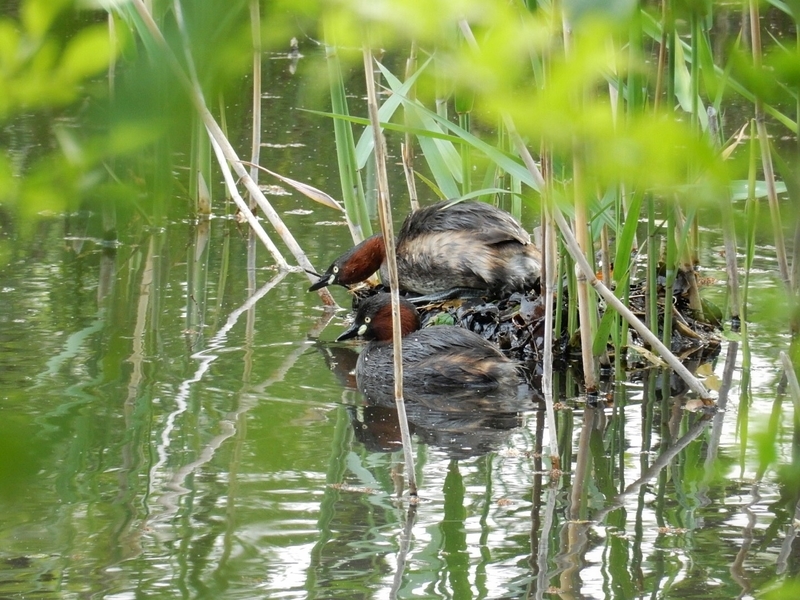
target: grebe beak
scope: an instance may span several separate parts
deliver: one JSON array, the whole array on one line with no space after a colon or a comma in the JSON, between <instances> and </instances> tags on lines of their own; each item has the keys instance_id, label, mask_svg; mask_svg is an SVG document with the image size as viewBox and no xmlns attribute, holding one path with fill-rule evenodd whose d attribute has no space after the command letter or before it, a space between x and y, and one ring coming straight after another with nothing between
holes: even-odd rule
<instances>
[{"instance_id":1,"label":"grebe beak","mask_svg":"<svg viewBox=\"0 0 800 600\"><path fill-rule=\"evenodd\" d=\"M366 330L366 325L354 323L351 327L346 330L336 338L336 342L342 341L356 337L364 334Z\"/></svg>"},{"instance_id":2,"label":"grebe beak","mask_svg":"<svg viewBox=\"0 0 800 600\"><path fill-rule=\"evenodd\" d=\"M328 274L321 275L319 280L310 286L308 290L309 292L318 290L329 285L333 284L335 280L335 274L327 273Z\"/></svg>"}]
</instances>

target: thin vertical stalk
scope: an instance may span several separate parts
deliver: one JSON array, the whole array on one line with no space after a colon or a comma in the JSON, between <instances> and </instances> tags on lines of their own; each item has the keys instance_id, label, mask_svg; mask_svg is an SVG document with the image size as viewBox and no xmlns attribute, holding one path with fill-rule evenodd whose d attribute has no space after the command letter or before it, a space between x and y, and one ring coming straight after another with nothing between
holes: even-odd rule
<instances>
[{"instance_id":1,"label":"thin vertical stalk","mask_svg":"<svg viewBox=\"0 0 800 600\"><path fill-rule=\"evenodd\" d=\"M560 336L564 328L563 317L564 295L564 282L568 275L567 266L568 254L565 252L558 252L556 256L557 264L557 275L556 280L557 284L555 302L555 307L554 328L555 335ZM562 244L556 238L556 246L561 249Z\"/></svg>"},{"instance_id":2,"label":"thin vertical stalk","mask_svg":"<svg viewBox=\"0 0 800 600\"><path fill-rule=\"evenodd\" d=\"M250 171L250 176L256 184L258 184L260 159L262 114L262 49L260 23L260 0L250 0L250 13L253 60L252 119ZM251 228L248 235L247 244L247 264L248 282L255 288L255 270L257 258L256 232ZM248 205L250 210L254 211L257 205L255 200L250 194Z\"/></svg>"},{"instance_id":3,"label":"thin vertical stalk","mask_svg":"<svg viewBox=\"0 0 800 600\"><path fill-rule=\"evenodd\" d=\"M587 274L583 271L579 271L577 275L577 289L582 359L586 394L594 394L597 390L597 381L595 361L592 350L594 334L590 312L589 299L590 298L587 281ZM582 166L581 157L574 155L573 170L573 181L575 189L575 229L578 246L584 257L591 251L589 236L589 229L586 204L582 188Z\"/></svg>"},{"instance_id":4,"label":"thin vertical stalk","mask_svg":"<svg viewBox=\"0 0 800 600\"><path fill-rule=\"evenodd\" d=\"M207 286L209 253L210 227L211 221L204 217L195 227L194 243L187 246L187 283L186 336L192 352L199 350L202 346L205 328L207 308Z\"/></svg>"},{"instance_id":5,"label":"thin vertical stalk","mask_svg":"<svg viewBox=\"0 0 800 600\"><path fill-rule=\"evenodd\" d=\"M472 191L471 180L472 163L471 156L471 149L469 145L464 144L461 149L461 166L462 184L461 191L462 195L466 195ZM471 117L469 112L458 112L459 126L467 132L471 132Z\"/></svg>"},{"instance_id":6,"label":"thin vertical stalk","mask_svg":"<svg viewBox=\"0 0 800 600\"><path fill-rule=\"evenodd\" d=\"M673 315L672 310L674 302L674 283L676 278L677 262L677 250L676 231L680 231L680 227L676 227L677 216L679 209L676 204L668 213L666 224L667 229L664 238L666 241L666 253L664 258L665 272L664 294L663 301L663 318L662 339L665 345L671 345L672 337L672 327Z\"/></svg>"},{"instance_id":7,"label":"thin vertical stalk","mask_svg":"<svg viewBox=\"0 0 800 600\"><path fill-rule=\"evenodd\" d=\"M402 162L412 211L419 210L419 205L414 174L414 139L412 134L407 131L404 138L404 142L401 149ZM407 80L417 71L417 46L416 41L412 41L409 56L406 62L405 79ZM408 98L411 103L416 99L416 87L412 86L408 92ZM406 125L410 127L406 111L403 113L406 118Z\"/></svg>"},{"instance_id":8,"label":"thin vertical stalk","mask_svg":"<svg viewBox=\"0 0 800 600\"><path fill-rule=\"evenodd\" d=\"M251 33L252 37L253 53L252 133L250 178L258 185L259 170L256 165L260 165L261 129L262 112L261 107L262 83L262 47L260 31L260 0L250 0ZM254 198L250 198L249 206L252 210L256 206Z\"/></svg>"},{"instance_id":9,"label":"thin vertical stalk","mask_svg":"<svg viewBox=\"0 0 800 600\"><path fill-rule=\"evenodd\" d=\"M458 117L460 127L465 131L471 132L471 113L474 101L474 97L471 92L462 90L456 90L454 97L454 107ZM461 191L462 195L466 195L472 190L471 181L472 165L471 150L470 146L465 144L460 150L461 160L461 172L462 182Z\"/></svg>"},{"instance_id":10,"label":"thin vertical stalk","mask_svg":"<svg viewBox=\"0 0 800 600\"><path fill-rule=\"evenodd\" d=\"M557 246L556 233L549 204L545 201L544 245L543 249L544 269L545 318L544 335L544 354L542 384L548 425L552 471L560 473L561 469L556 432L556 424L554 408L553 381L553 366L554 300L557 269Z\"/></svg>"},{"instance_id":11,"label":"thin vertical stalk","mask_svg":"<svg viewBox=\"0 0 800 600\"><path fill-rule=\"evenodd\" d=\"M399 304L399 288L395 249L395 240L393 230L386 164L386 158L383 134L378 113L378 105L374 77L372 52L369 46L365 44L363 51L367 96L368 110L373 132L378 184L378 203L382 233L386 249L386 262L388 269L392 310L394 365L394 389L403 446L406 470L408 475L409 491L412 498L417 496L417 488L410 434L403 395L402 337Z\"/></svg>"},{"instance_id":12,"label":"thin vertical stalk","mask_svg":"<svg viewBox=\"0 0 800 600\"><path fill-rule=\"evenodd\" d=\"M604 223L601 228L600 234L602 270L603 280L610 285L612 280L611 271L611 262L608 229L607 225Z\"/></svg>"},{"instance_id":13,"label":"thin vertical stalk","mask_svg":"<svg viewBox=\"0 0 800 600\"><path fill-rule=\"evenodd\" d=\"M701 34L700 29L700 18L696 11L692 10L690 18L691 34L690 42L692 57L690 64L691 92L691 113L690 118L693 131L698 131L700 127L699 110L699 87L700 73L699 46L700 42L699 38Z\"/></svg>"},{"instance_id":14,"label":"thin vertical stalk","mask_svg":"<svg viewBox=\"0 0 800 600\"><path fill-rule=\"evenodd\" d=\"M737 246L735 225L733 215L732 199L730 193L726 190L720 192L720 211L721 215L725 250L728 297L728 310L731 320L731 326L734 331L738 331L740 327L740 291L737 258ZM720 139L718 117L716 110L709 106L709 131L714 133L712 141L718 149Z\"/></svg>"},{"instance_id":15,"label":"thin vertical stalk","mask_svg":"<svg viewBox=\"0 0 800 600\"><path fill-rule=\"evenodd\" d=\"M577 277L574 259L570 256L568 252L564 252L565 263L565 269L567 276L567 334L569 335L570 345L572 345L573 337L579 328L579 318L577 306L578 301L577 284Z\"/></svg>"},{"instance_id":16,"label":"thin vertical stalk","mask_svg":"<svg viewBox=\"0 0 800 600\"><path fill-rule=\"evenodd\" d=\"M648 195L647 200L648 212L647 235L648 250L647 257L647 294L645 300L646 325L654 334L658 335L658 292L657 288L658 274L657 270L658 254L658 247L656 243L655 222L655 203L652 196Z\"/></svg>"},{"instance_id":17,"label":"thin vertical stalk","mask_svg":"<svg viewBox=\"0 0 800 600\"><path fill-rule=\"evenodd\" d=\"M397 554L395 572L389 596L392 600L397 598L403 582L403 576L411 544L413 527L416 522L417 508L416 504L411 503L407 508L405 524L399 540L399 549Z\"/></svg>"},{"instance_id":18,"label":"thin vertical stalk","mask_svg":"<svg viewBox=\"0 0 800 600\"><path fill-rule=\"evenodd\" d=\"M761 150L762 167L766 184L777 257L780 275L787 289L791 292L791 284L780 213L775 182L775 177L765 119L763 101L760 95L756 94L755 101L755 117L759 142ZM759 72L762 67L760 24L758 0L750 0L750 27L754 71Z\"/></svg>"},{"instance_id":19,"label":"thin vertical stalk","mask_svg":"<svg viewBox=\"0 0 800 600\"><path fill-rule=\"evenodd\" d=\"M742 355L739 408L737 416L737 428L740 441L739 457L740 474L744 474L746 467L746 456L749 443L749 411L751 400L751 375L752 361L748 328L748 301L750 277L755 251L756 225L758 221L759 203L755 196L758 154L757 145L757 132L755 120L751 119L750 130L750 141L748 187L748 195L745 206L746 237L745 242L744 275L741 310L741 325Z\"/></svg>"},{"instance_id":20,"label":"thin vertical stalk","mask_svg":"<svg viewBox=\"0 0 800 600\"><path fill-rule=\"evenodd\" d=\"M660 105L663 89L663 83L667 57L667 46L671 30L668 19L668 10L669 0L662 0L662 12L661 19L662 29L657 62L656 79L653 102L654 112L658 112Z\"/></svg>"},{"instance_id":21,"label":"thin vertical stalk","mask_svg":"<svg viewBox=\"0 0 800 600\"><path fill-rule=\"evenodd\" d=\"M692 210L688 217L684 216L679 205L675 204L674 211L676 222L675 231L679 238L673 238L678 246L676 251L680 254L681 270L687 279L689 306L696 314L701 315L703 311L697 281L694 259L696 244L694 233L696 226L697 214Z\"/></svg>"},{"instance_id":22,"label":"thin vertical stalk","mask_svg":"<svg viewBox=\"0 0 800 600\"><path fill-rule=\"evenodd\" d=\"M590 313L589 301L590 297L587 284L587 274L580 270L577 275L577 294L580 331L582 360L585 389L587 394L594 394L597 390L596 366L593 353L594 326ZM583 159L579 139L573 139L573 176L575 219L574 228L578 246L585 257L591 250L587 209L583 179ZM569 56L572 44L571 33L567 20L564 16L562 23L565 55ZM582 103L583 98L579 97L578 102ZM629 94L633 93L629 85Z\"/></svg>"}]
</instances>

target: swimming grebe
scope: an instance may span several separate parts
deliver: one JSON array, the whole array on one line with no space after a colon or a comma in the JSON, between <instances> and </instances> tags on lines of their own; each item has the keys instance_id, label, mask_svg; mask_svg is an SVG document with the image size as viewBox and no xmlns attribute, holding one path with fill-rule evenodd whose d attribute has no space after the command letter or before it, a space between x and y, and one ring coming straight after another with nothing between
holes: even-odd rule
<instances>
[{"instance_id":1,"label":"swimming grebe","mask_svg":"<svg viewBox=\"0 0 800 600\"><path fill-rule=\"evenodd\" d=\"M404 386L412 395L421 394L451 393L458 389L482 390L515 389L520 382L517 363L507 358L492 344L474 332L454 326L434 326L419 330L420 323L416 307L401 297L400 304L404 375ZM379 293L364 300L360 305L353 325L338 337L337 342L359 336L371 342L360 353L355 370L358 388L369 398L389 396L393 389L393 363L391 299L389 294Z\"/></svg>"},{"instance_id":2,"label":"swimming grebe","mask_svg":"<svg viewBox=\"0 0 800 600\"><path fill-rule=\"evenodd\" d=\"M396 250L400 290L427 294L466 291L488 292L498 296L530 289L539 277L541 269L541 253L531 242L529 234L506 212L486 203L442 201L411 213L404 221L396 239ZM313 291L332 284L349 285L364 281L380 268L384 282L388 281L385 264L385 247L382 235L378 234L367 239L338 258L309 290Z\"/></svg>"}]
</instances>

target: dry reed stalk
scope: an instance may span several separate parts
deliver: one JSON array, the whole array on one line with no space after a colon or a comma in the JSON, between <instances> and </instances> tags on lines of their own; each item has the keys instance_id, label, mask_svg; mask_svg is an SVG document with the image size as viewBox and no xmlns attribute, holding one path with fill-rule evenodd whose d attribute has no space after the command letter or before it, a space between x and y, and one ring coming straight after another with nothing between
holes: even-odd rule
<instances>
[{"instance_id":1,"label":"dry reed stalk","mask_svg":"<svg viewBox=\"0 0 800 600\"><path fill-rule=\"evenodd\" d=\"M250 225L251 229L264 245L272 256L280 270L285 271L292 270L282 255L269 236L255 217L249 207L240 194L237 188L232 174L219 145L213 137L210 137L212 146L216 155L222 171L224 181L231 197L242 215L244 215Z\"/></svg>"},{"instance_id":2,"label":"dry reed stalk","mask_svg":"<svg viewBox=\"0 0 800 600\"><path fill-rule=\"evenodd\" d=\"M560 456L558 450L556 421L554 411L553 380L553 335L555 327L554 320L554 301L558 270L557 265L557 249L556 232L549 204L545 203L544 218L544 243L542 248L544 264L545 324L544 339L544 354L542 383L549 434L551 468L553 473L561 471Z\"/></svg>"},{"instance_id":3,"label":"dry reed stalk","mask_svg":"<svg viewBox=\"0 0 800 600\"><path fill-rule=\"evenodd\" d=\"M587 394L594 394L597 390L596 362L593 355L594 323L590 315L589 296L586 274L580 271L576 275L578 308L581 351L585 390ZM572 143L573 153L573 177L575 220L574 227L578 244L585 257L591 250L587 209L584 195L583 174L583 166L579 140L574 138ZM562 19L562 26L564 46L564 54L568 57L572 50L572 41L571 28L565 15ZM582 91L581 96L578 100L582 105Z\"/></svg>"},{"instance_id":4,"label":"dry reed stalk","mask_svg":"<svg viewBox=\"0 0 800 600\"><path fill-rule=\"evenodd\" d=\"M580 330L581 350L585 390L587 394L593 394L597 392L597 376L593 350L594 327L590 312L590 298L587 281L587 274L580 270L577 274L578 307ZM591 245L589 239L589 226L585 199L583 195L582 176L582 165L580 156L574 156L573 169L573 182L575 194L575 229L578 245L584 257L591 251Z\"/></svg>"},{"instance_id":5,"label":"dry reed stalk","mask_svg":"<svg viewBox=\"0 0 800 600\"><path fill-rule=\"evenodd\" d=\"M399 284L395 250L395 241L393 229L386 163L386 155L383 134L379 118L377 97L375 89L372 52L369 46L364 44L363 55L366 82L368 110L374 138L374 148L378 189L378 202L382 233L386 250L386 262L388 270L392 310L395 403L397 408L410 494L412 498L417 497L417 487L411 441L403 395L402 337L399 303Z\"/></svg>"},{"instance_id":6,"label":"dry reed stalk","mask_svg":"<svg viewBox=\"0 0 800 600\"><path fill-rule=\"evenodd\" d=\"M237 154L206 105L199 83L196 78L192 79L186 74L174 55L150 13L142 0L131 0L134 6L154 40L163 52L171 68L180 82L186 90L191 100L202 119L210 136L219 146L222 154L241 180L262 211L291 252L311 282L316 281L315 270L296 240L244 167ZM335 301L326 287L318 291L324 305L335 306ZM247 219L251 225L256 221Z\"/></svg>"}]
</instances>

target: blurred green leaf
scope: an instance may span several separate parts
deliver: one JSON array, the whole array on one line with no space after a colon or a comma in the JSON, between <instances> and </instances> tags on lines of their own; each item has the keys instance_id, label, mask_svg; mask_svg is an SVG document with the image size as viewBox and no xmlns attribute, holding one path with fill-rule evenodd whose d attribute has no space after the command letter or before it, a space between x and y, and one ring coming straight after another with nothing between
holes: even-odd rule
<instances>
[{"instance_id":1,"label":"blurred green leaf","mask_svg":"<svg viewBox=\"0 0 800 600\"><path fill-rule=\"evenodd\" d=\"M66 81L77 82L86 77L94 75L108 67L112 54L112 48L107 25L94 25L80 30L68 43L61 58L58 75Z\"/></svg>"},{"instance_id":2,"label":"blurred green leaf","mask_svg":"<svg viewBox=\"0 0 800 600\"><path fill-rule=\"evenodd\" d=\"M12 21L4 18L0 18L0 74L4 75L10 72L18 58L21 37L18 29ZM5 95L3 93L0 98Z\"/></svg>"},{"instance_id":3,"label":"blurred green leaf","mask_svg":"<svg viewBox=\"0 0 800 600\"><path fill-rule=\"evenodd\" d=\"M800 581L792 579L786 579L776 585L778 587L767 592L762 596L764 600L795 600L800 597Z\"/></svg>"},{"instance_id":4,"label":"blurred green leaf","mask_svg":"<svg viewBox=\"0 0 800 600\"><path fill-rule=\"evenodd\" d=\"M40 39L45 35L58 15L68 7L72 2L71 0L25 0L20 9L20 15L22 23L26 31L35 39Z\"/></svg>"}]
</instances>

